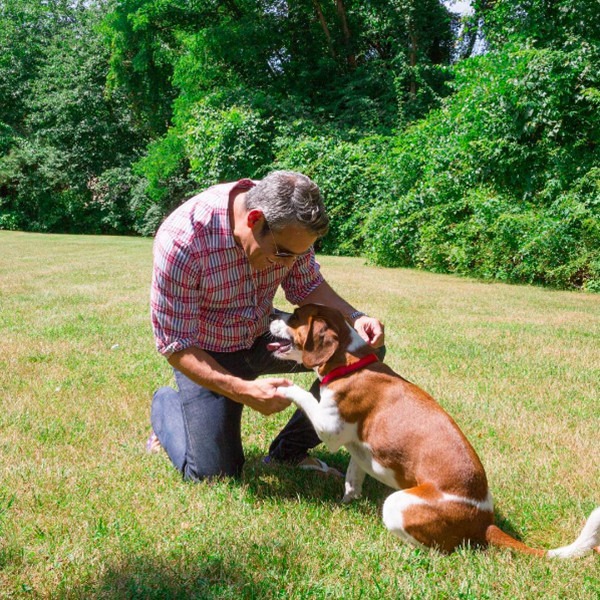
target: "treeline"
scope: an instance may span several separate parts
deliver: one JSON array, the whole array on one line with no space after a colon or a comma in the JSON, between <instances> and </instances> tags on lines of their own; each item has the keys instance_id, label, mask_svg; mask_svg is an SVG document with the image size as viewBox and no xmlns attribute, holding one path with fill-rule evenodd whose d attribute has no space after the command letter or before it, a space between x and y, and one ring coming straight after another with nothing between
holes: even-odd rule
<instances>
[{"instance_id":1,"label":"treeline","mask_svg":"<svg viewBox=\"0 0 600 600\"><path fill-rule=\"evenodd\" d=\"M46 0L0 0L0 228L59 232L152 234L165 215L190 195L215 182L262 175L275 168L299 169L315 179L323 190L334 225L321 250L329 253L367 256L376 263L389 266L411 266L501 280L600 291L600 17L597 0L473 0L474 15L460 18L437 0L296 0Z\"/></svg>"}]
</instances>

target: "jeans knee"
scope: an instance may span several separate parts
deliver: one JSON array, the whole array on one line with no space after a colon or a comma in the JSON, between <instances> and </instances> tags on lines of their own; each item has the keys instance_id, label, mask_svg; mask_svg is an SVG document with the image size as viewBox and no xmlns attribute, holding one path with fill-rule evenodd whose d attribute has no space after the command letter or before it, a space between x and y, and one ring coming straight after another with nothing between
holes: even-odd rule
<instances>
[{"instance_id":1,"label":"jeans knee","mask_svg":"<svg viewBox=\"0 0 600 600\"><path fill-rule=\"evenodd\" d=\"M203 468L199 468L189 463L184 464L182 471L184 481L193 483L216 479L229 478L241 478L244 461L238 463L212 467L207 465Z\"/></svg>"},{"instance_id":2,"label":"jeans knee","mask_svg":"<svg viewBox=\"0 0 600 600\"><path fill-rule=\"evenodd\" d=\"M154 392L151 406L150 415L151 423L154 425L158 425L168 419L174 405L179 405L179 397L177 391L170 387L165 386L160 388Z\"/></svg>"},{"instance_id":3,"label":"jeans knee","mask_svg":"<svg viewBox=\"0 0 600 600\"><path fill-rule=\"evenodd\" d=\"M177 391L173 388L169 386L164 386L159 388L154 392L153 397L153 404L156 402L160 402L172 396L177 394Z\"/></svg>"}]
</instances>

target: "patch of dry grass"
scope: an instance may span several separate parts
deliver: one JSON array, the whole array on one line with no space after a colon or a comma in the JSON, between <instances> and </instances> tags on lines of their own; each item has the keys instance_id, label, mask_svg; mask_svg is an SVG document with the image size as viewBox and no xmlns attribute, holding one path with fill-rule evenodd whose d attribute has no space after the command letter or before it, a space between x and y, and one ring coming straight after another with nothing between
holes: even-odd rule
<instances>
[{"instance_id":1,"label":"patch of dry grass","mask_svg":"<svg viewBox=\"0 0 600 600\"><path fill-rule=\"evenodd\" d=\"M569 563L542 561L493 549L482 553L467 548L449 557L404 546L383 528L378 514L387 489L368 480L364 499L350 506L340 506L341 484L285 469L266 469L259 460L291 411L267 419L246 410L243 429L247 459L243 481L185 485L163 456L148 456L143 452L152 390L172 380L167 364L155 353L147 315L152 241L143 239L40 235L0 232L0 456L0 597L15 598L565 598L597 599L600 582L597 556ZM453 414L482 457L495 495L499 521L528 543L546 548L570 542L590 510L600 502L599 392L600 370L600 296L494 284L406 270L366 267L360 259L321 257L324 273L332 285L356 306L382 319L387 325L388 362L401 374L428 390ZM348 455L319 455L343 467ZM297 381L308 387L311 377L303 374Z\"/></svg>"}]
</instances>

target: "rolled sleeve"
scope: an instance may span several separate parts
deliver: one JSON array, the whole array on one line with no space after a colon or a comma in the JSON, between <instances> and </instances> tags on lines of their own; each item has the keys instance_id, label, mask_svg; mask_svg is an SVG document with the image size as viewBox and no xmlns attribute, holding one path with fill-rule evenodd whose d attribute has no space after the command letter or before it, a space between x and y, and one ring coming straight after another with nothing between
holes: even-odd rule
<instances>
[{"instance_id":1,"label":"rolled sleeve","mask_svg":"<svg viewBox=\"0 0 600 600\"><path fill-rule=\"evenodd\" d=\"M287 300L294 305L299 305L306 297L323 283L324 279L320 271L320 267L313 250L308 255L298 258L283 280L281 284Z\"/></svg>"},{"instance_id":2,"label":"rolled sleeve","mask_svg":"<svg viewBox=\"0 0 600 600\"><path fill-rule=\"evenodd\" d=\"M196 344L198 336L198 315L200 274L197 270L197 262L194 256L194 248L190 245L177 242L170 236L163 233L156 238L154 246L154 266L151 293L151 319L157 350L165 357Z\"/></svg>"}]
</instances>

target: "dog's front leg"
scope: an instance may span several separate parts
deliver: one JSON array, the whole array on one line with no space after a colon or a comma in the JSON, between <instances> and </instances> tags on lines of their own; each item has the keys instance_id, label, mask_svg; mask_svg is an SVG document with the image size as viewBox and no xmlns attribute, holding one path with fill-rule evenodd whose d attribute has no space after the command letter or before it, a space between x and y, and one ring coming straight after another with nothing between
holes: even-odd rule
<instances>
[{"instance_id":1,"label":"dog's front leg","mask_svg":"<svg viewBox=\"0 0 600 600\"><path fill-rule=\"evenodd\" d=\"M320 407L319 403L315 397L309 392L296 385L284 387L279 387L277 391L281 392L299 408L303 411L311 422L321 440L323 441L322 433Z\"/></svg>"},{"instance_id":2,"label":"dog's front leg","mask_svg":"<svg viewBox=\"0 0 600 600\"><path fill-rule=\"evenodd\" d=\"M354 458L352 456L346 473L345 486L345 493L342 500L343 503L348 503L355 499L357 499L361 496L362 488L366 473Z\"/></svg>"},{"instance_id":3,"label":"dog's front leg","mask_svg":"<svg viewBox=\"0 0 600 600\"><path fill-rule=\"evenodd\" d=\"M332 418L330 413L325 409L312 394L296 385L277 388L281 392L299 408L303 411L312 424L320 440L333 452L337 451L343 443L340 436L343 428L340 427L339 420Z\"/></svg>"}]
</instances>

